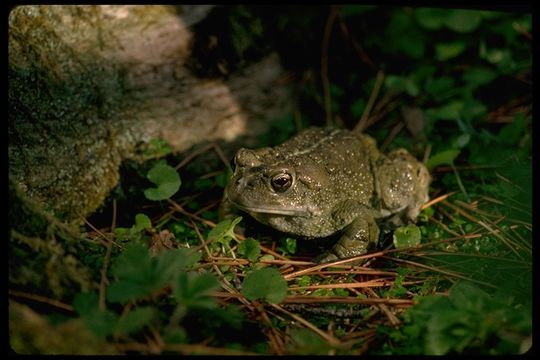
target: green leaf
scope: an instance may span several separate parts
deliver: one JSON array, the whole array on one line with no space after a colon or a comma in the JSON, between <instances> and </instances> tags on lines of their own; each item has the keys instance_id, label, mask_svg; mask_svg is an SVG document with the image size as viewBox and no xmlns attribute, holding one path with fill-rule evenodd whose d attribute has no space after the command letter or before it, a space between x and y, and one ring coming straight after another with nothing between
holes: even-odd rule
<instances>
[{"instance_id":1,"label":"green leaf","mask_svg":"<svg viewBox=\"0 0 540 360\"><path fill-rule=\"evenodd\" d=\"M98 294L94 291L89 293L80 293L76 295L72 303L73 307L78 314L82 316L92 314L98 307L99 302L99 298Z\"/></svg>"},{"instance_id":2,"label":"green leaf","mask_svg":"<svg viewBox=\"0 0 540 360\"><path fill-rule=\"evenodd\" d=\"M341 97L344 93L344 90L339 86L335 84L330 84L329 88L331 96L337 98Z\"/></svg>"},{"instance_id":3,"label":"green leaf","mask_svg":"<svg viewBox=\"0 0 540 360\"><path fill-rule=\"evenodd\" d=\"M128 235L130 230L129 228L121 227L116 227L114 230L115 237L123 237Z\"/></svg>"},{"instance_id":4,"label":"green leaf","mask_svg":"<svg viewBox=\"0 0 540 360\"><path fill-rule=\"evenodd\" d=\"M412 97L416 97L419 93L419 88L415 81L410 77L397 76L393 75L388 75L385 80L385 84L387 88L391 89L397 92L401 92L404 91Z\"/></svg>"},{"instance_id":5,"label":"green leaf","mask_svg":"<svg viewBox=\"0 0 540 360\"><path fill-rule=\"evenodd\" d=\"M241 329L245 320L244 314L238 305L233 304L229 304L226 308L218 308L213 310L213 314L233 328L237 330Z\"/></svg>"},{"instance_id":6,"label":"green leaf","mask_svg":"<svg viewBox=\"0 0 540 360\"><path fill-rule=\"evenodd\" d=\"M117 314L107 309L103 312L96 310L93 315L83 316L82 318L85 324L90 331L95 335L103 338L108 336L112 334L118 320L118 316Z\"/></svg>"},{"instance_id":7,"label":"green leaf","mask_svg":"<svg viewBox=\"0 0 540 360\"><path fill-rule=\"evenodd\" d=\"M420 230L417 226L413 224L408 224L410 225L400 227L395 230L393 236L393 241L394 245L397 249L401 249L405 248L412 247L419 245L421 241L421 234Z\"/></svg>"},{"instance_id":8,"label":"green leaf","mask_svg":"<svg viewBox=\"0 0 540 360\"><path fill-rule=\"evenodd\" d=\"M243 255L251 261L253 262L256 261L261 252L260 247L260 245L258 241L252 238L248 238L238 244L238 252L242 255Z\"/></svg>"},{"instance_id":9,"label":"green leaf","mask_svg":"<svg viewBox=\"0 0 540 360\"><path fill-rule=\"evenodd\" d=\"M355 100L351 106L351 113L353 117L358 118L362 115L366 105L366 100L362 98L358 98L360 99Z\"/></svg>"},{"instance_id":10,"label":"green leaf","mask_svg":"<svg viewBox=\"0 0 540 360\"><path fill-rule=\"evenodd\" d=\"M445 20L448 16L448 10L443 9L429 8L420 8L415 10L415 15L416 21L423 27L430 30L437 30L441 28L445 24Z\"/></svg>"},{"instance_id":11,"label":"green leaf","mask_svg":"<svg viewBox=\"0 0 540 360\"><path fill-rule=\"evenodd\" d=\"M187 334L184 328L180 327L173 328L167 327L165 331L164 339L166 343L175 344L182 344L187 342Z\"/></svg>"},{"instance_id":12,"label":"green leaf","mask_svg":"<svg viewBox=\"0 0 540 360\"><path fill-rule=\"evenodd\" d=\"M291 254L295 254L297 249L297 240L293 238L286 238L285 241L286 248L287 252Z\"/></svg>"},{"instance_id":13,"label":"green leaf","mask_svg":"<svg viewBox=\"0 0 540 360\"><path fill-rule=\"evenodd\" d=\"M117 259L112 270L114 276L123 279L140 279L141 275L145 274L151 266L151 259L149 255L148 250L145 246L138 244L129 244L124 250Z\"/></svg>"},{"instance_id":14,"label":"green leaf","mask_svg":"<svg viewBox=\"0 0 540 360\"><path fill-rule=\"evenodd\" d=\"M214 186L214 182L210 179L206 178L207 179L197 179L193 184L195 189L198 190L206 190L210 189Z\"/></svg>"},{"instance_id":15,"label":"green leaf","mask_svg":"<svg viewBox=\"0 0 540 360\"><path fill-rule=\"evenodd\" d=\"M412 78L408 77L406 80L405 85L405 90L407 94L413 97L419 96L418 95L420 90L418 86L414 80Z\"/></svg>"},{"instance_id":16,"label":"green leaf","mask_svg":"<svg viewBox=\"0 0 540 360\"><path fill-rule=\"evenodd\" d=\"M148 296L149 290L145 283L142 284L137 282L127 281L119 281L111 284L107 287L107 300L111 302L125 303L130 300L134 300Z\"/></svg>"},{"instance_id":17,"label":"green leaf","mask_svg":"<svg viewBox=\"0 0 540 360\"><path fill-rule=\"evenodd\" d=\"M385 296L390 297L402 297L407 295L408 291L403 285L404 277L406 273L406 269L401 268L397 268L397 273L398 273L395 279L393 286L386 292ZM407 247L409 246L404 246Z\"/></svg>"},{"instance_id":18,"label":"green leaf","mask_svg":"<svg viewBox=\"0 0 540 360\"><path fill-rule=\"evenodd\" d=\"M220 187L220 188L224 188L227 184L232 176L233 173L229 166L226 171L219 174L215 177L216 185Z\"/></svg>"},{"instance_id":19,"label":"green leaf","mask_svg":"<svg viewBox=\"0 0 540 360\"><path fill-rule=\"evenodd\" d=\"M290 334L292 341L289 345L289 352L290 352L296 355L328 355L332 348L326 341L323 341L321 337L317 334L307 329L301 328L302 329L294 328L290 330Z\"/></svg>"},{"instance_id":20,"label":"green leaf","mask_svg":"<svg viewBox=\"0 0 540 360\"><path fill-rule=\"evenodd\" d=\"M437 60L441 61L445 61L449 59L453 58L461 54L466 48L466 43L462 41L452 41L454 42L442 43L437 43L435 46L435 51Z\"/></svg>"},{"instance_id":21,"label":"green leaf","mask_svg":"<svg viewBox=\"0 0 540 360\"><path fill-rule=\"evenodd\" d=\"M414 59L419 59L424 55L425 49L425 43L426 39L424 33L417 28L412 17L405 12L394 12L391 17L385 35L385 51L390 52L394 52L396 51L404 53Z\"/></svg>"},{"instance_id":22,"label":"green leaf","mask_svg":"<svg viewBox=\"0 0 540 360\"><path fill-rule=\"evenodd\" d=\"M449 299L452 304L456 307L464 310L471 311L475 312L485 310L486 304L491 300L490 295L485 292L476 286L471 283L464 281L460 281L451 288L449 295Z\"/></svg>"},{"instance_id":23,"label":"green leaf","mask_svg":"<svg viewBox=\"0 0 540 360\"><path fill-rule=\"evenodd\" d=\"M426 164L427 168L430 170L440 165L453 165L454 161L460 153L460 150L456 149L452 149L440 152L430 157Z\"/></svg>"},{"instance_id":24,"label":"green leaf","mask_svg":"<svg viewBox=\"0 0 540 360\"><path fill-rule=\"evenodd\" d=\"M81 293L76 296L73 302L73 307L81 317L87 328L96 336L102 338L109 336L113 333L115 324L116 324L118 317L115 313L107 309L102 312L99 309L99 296L95 291L90 293Z\"/></svg>"},{"instance_id":25,"label":"green leaf","mask_svg":"<svg viewBox=\"0 0 540 360\"><path fill-rule=\"evenodd\" d=\"M404 52L412 58L417 59L421 58L425 52L425 48L424 39L421 33L415 32L410 32L403 36L400 43L401 45L399 46L403 52Z\"/></svg>"},{"instance_id":26,"label":"green leaf","mask_svg":"<svg viewBox=\"0 0 540 360\"><path fill-rule=\"evenodd\" d=\"M482 20L482 12L471 10L457 9L455 10L449 10L449 13L445 20L446 27L456 32L463 33L467 33L471 32L477 28L480 24Z\"/></svg>"},{"instance_id":27,"label":"green leaf","mask_svg":"<svg viewBox=\"0 0 540 360\"><path fill-rule=\"evenodd\" d=\"M450 337L441 332L428 332L426 339L426 345L425 343L426 351L426 355L444 355L448 353L451 348L455 345L455 341Z\"/></svg>"},{"instance_id":28,"label":"green leaf","mask_svg":"<svg viewBox=\"0 0 540 360\"><path fill-rule=\"evenodd\" d=\"M210 295L220 287L218 280L212 274L208 273L184 272L178 277L173 290L173 294L178 303L189 308L211 309L217 306L215 299Z\"/></svg>"},{"instance_id":29,"label":"green leaf","mask_svg":"<svg viewBox=\"0 0 540 360\"><path fill-rule=\"evenodd\" d=\"M222 244L226 246L229 246L230 239L231 240L237 236L234 233L234 229L237 224L242 220L242 217L237 217L233 219L226 219L220 222L209 232L208 236L208 240L217 242Z\"/></svg>"},{"instance_id":30,"label":"green leaf","mask_svg":"<svg viewBox=\"0 0 540 360\"><path fill-rule=\"evenodd\" d=\"M161 139L151 139L146 145L143 151L143 155L147 158L155 158L162 157L173 152L169 145L165 140Z\"/></svg>"},{"instance_id":31,"label":"green leaf","mask_svg":"<svg viewBox=\"0 0 540 360\"><path fill-rule=\"evenodd\" d=\"M362 14L368 11L376 8L376 6L372 5L343 5L340 9L340 15L344 17L347 17Z\"/></svg>"},{"instance_id":32,"label":"green leaf","mask_svg":"<svg viewBox=\"0 0 540 360\"><path fill-rule=\"evenodd\" d=\"M487 112L487 108L485 104L481 102L477 101L473 99L467 99L464 104L463 110L461 112L463 119L469 120L477 118L484 116Z\"/></svg>"},{"instance_id":33,"label":"green leaf","mask_svg":"<svg viewBox=\"0 0 540 360\"><path fill-rule=\"evenodd\" d=\"M507 144L516 144L520 140L529 124L529 119L526 119L523 113L518 113L514 118L512 122L501 129L497 135L497 140L502 143Z\"/></svg>"},{"instance_id":34,"label":"green leaf","mask_svg":"<svg viewBox=\"0 0 540 360\"><path fill-rule=\"evenodd\" d=\"M274 268L267 268L252 271L247 274L242 285L242 294L250 300L264 299L272 303L279 303L284 300L287 295L287 284L278 270Z\"/></svg>"},{"instance_id":35,"label":"green leaf","mask_svg":"<svg viewBox=\"0 0 540 360\"><path fill-rule=\"evenodd\" d=\"M428 78L425 84L425 91L436 99L438 100L442 99L446 96L449 95L454 88L455 82L453 78L447 76L443 76L438 78Z\"/></svg>"},{"instance_id":36,"label":"green leaf","mask_svg":"<svg viewBox=\"0 0 540 360\"><path fill-rule=\"evenodd\" d=\"M261 263L264 261L270 261L275 260L274 256L269 254L264 254L266 255L262 255L259 259L259 262L258 262L253 265L253 269L261 269L266 267L268 265Z\"/></svg>"},{"instance_id":37,"label":"green leaf","mask_svg":"<svg viewBox=\"0 0 540 360\"><path fill-rule=\"evenodd\" d=\"M139 232L145 229L150 230L152 227L151 221L149 217L147 215L139 213L140 214L136 214L135 219L134 230L138 232Z\"/></svg>"},{"instance_id":38,"label":"green leaf","mask_svg":"<svg viewBox=\"0 0 540 360\"><path fill-rule=\"evenodd\" d=\"M161 252L155 258L156 263L154 268L157 275L158 273L164 284L165 283L173 281L176 275L192 267L201 260L202 254L198 251L194 253L192 249L184 248L177 249Z\"/></svg>"},{"instance_id":39,"label":"green leaf","mask_svg":"<svg viewBox=\"0 0 540 360\"><path fill-rule=\"evenodd\" d=\"M464 107L464 102L457 100L455 100L442 107L435 109L434 115L437 119L448 120L456 120L460 116L462 111Z\"/></svg>"},{"instance_id":40,"label":"green leaf","mask_svg":"<svg viewBox=\"0 0 540 360\"><path fill-rule=\"evenodd\" d=\"M385 78L384 82L386 87L397 92L402 92L405 88L405 78L401 76L391 75L387 75Z\"/></svg>"},{"instance_id":41,"label":"green leaf","mask_svg":"<svg viewBox=\"0 0 540 360\"><path fill-rule=\"evenodd\" d=\"M480 86L488 84L496 78L497 74L492 70L486 67L474 67L464 72L463 76L463 80L473 89L475 89Z\"/></svg>"},{"instance_id":42,"label":"green leaf","mask_svg":"<svg viewBox=\"0 0 540 360\"><path fill-rule=\"evenodd\" d=\"M114 329L114 333L117 335L126 335L137 332L147 325L155 318L156 312L154 308L150 307L142 307L140 308L136 308L130 312L125 316L120 318Z\"/></svg>"},{"instance_id":43,"label":"green leaf","mask_svg":"<svg viewBox=\"0 0 540 360\"><path fill-rule=\"evenodd\" d=\"M509 49L500 49L496 48L488 49L483 41L480 46L479 54L481 58L487 60L489 63L499 65L499 69L501 69L501 66L509 66L512 62L512 56Z\"/></svg>"},{"instance_id":44,"label":"green leaf","mask_svg":"<svg viewBox=\"0 0 540 360\"><path fill-rule=\"evenodd\" d=\"M145 190L144 193L147 199L157 201L167 199L174 195L179 190L181 183L180 178L176 169L168 165L162 163L158 163L148 172L147 177L151 182L157 185L157 188L150 188Z\"/></svg>"},{"instance_id":45,"label":"green leaf","mask_svg":"<svg viewBox=\"0 0 540 360\"><path fill-rule=\"evenodd\" d=\"M309 286L312 282L312 280L310 276L305 275L297 278L296 277L296 282L298 286Z\"/></svg>"},{"instance_id":46,"label":"green leaf","mask_svg":"<svg viewBox=\"0 0 540 360\"><path fill-rule=\"evenodd\" d=\"M122 303L146 297L167 285L172 283L178 274L182 273L189 266L191 266L199 260L201 255L197 252L193 254L193 250L189 249L178 249L166 251L160 253L154 257L151 257L146 247L138 244L131 244L125 248L124 252L119 256L113 267L113 273L118 280L112 283L107 290L107 297L109 301Z\"/></svg>"},{"instance_id":47,"label":"green leaf","mask_svg":"<svg viewBox=\"0 0 540 360\"><path fill-rule=\"evenodd\" d=\"M470 139L470 134L468 133L462 133L454 140L452 144L454 148L459 148L459 149L463 148L469 143Z\"/></svg>"}]
</instances>

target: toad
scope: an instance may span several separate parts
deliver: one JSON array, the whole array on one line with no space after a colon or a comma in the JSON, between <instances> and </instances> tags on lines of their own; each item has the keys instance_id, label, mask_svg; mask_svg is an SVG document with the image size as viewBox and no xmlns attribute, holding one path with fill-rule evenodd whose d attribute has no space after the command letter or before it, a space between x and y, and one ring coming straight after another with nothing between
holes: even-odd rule
<instances>
[{"instance_id":1,"label":"toad","mask_svg":"<svg viewBox=\"0 0 540 360\"><path fill-rule=\"evenodd\" d=\"M228 214L235 208L247 213L260 222L281 231L307 239L324 238L339 233L339 238L330 251L318 257L317 261L326 262L364 254L374 249L378 241L380 232L379 224L384 221L398 225L414 221L420 211L421 206L427 201L430 178L427 168L404 149L393 150L386 155L379 151L373 138L367 135L339 129L314 127L304 130L282 144L272 148L264 148L253 150L242 148L236 153L234 174L225 188L222 210Z\"/></svg>"}]
</instances>

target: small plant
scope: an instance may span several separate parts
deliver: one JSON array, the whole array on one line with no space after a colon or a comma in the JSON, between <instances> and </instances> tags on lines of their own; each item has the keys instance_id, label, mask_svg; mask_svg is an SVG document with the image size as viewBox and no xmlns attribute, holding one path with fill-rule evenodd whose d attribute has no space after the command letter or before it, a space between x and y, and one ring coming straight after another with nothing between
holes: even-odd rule
<instances>
[{"instance_id":1,"label":"small plant","mask_svg":"<svg viewBox=\"0 0 540 360\"><path fill-rule=\"evenodd\" d=\"M419 245L421 241L421 234L420 230L417 226L413 224L408 224L410 225L400 227L395 230L393 236L393 240L394 246L398 249L413 247Z\"/></svg>"},{"instance_id":2,"label":"small plant","mask_svg":"<svg viewBox=\"0 0 540 360\"><path fill-rule=\"evenodd\" d=\"M422 352L429 355L461 354L467 349L467 353L498 355L506 353L522 353L528 350L531 345L529 335L529 331L531 324L531 318L526 311L514 311L511 298L494 298L474 285L466 282L458 282L450 291L448 296L428 296L421 299L418 305L408 311L405 315L405 325L399 330L400 336L396 336L392 346L391 354L405 354L418 353L418 349L410 346L419 340L422 347Z\"/></svg>"},{"instance_id":3,"label":"small plant","mask_svg":"<svg viewBox=\"0 0 540 360\"><path fill-rule=\"evenodd\" d=\"M272 303L279 303L287 296L287 284L277 269L271 268L264 268L262 269L254 270L248 273L245 278L243 283L242 292L248 299L252 300L263 299Z\"/></svg>"},{"instance_id":4,"label":"small plant","mask_svg":"<svg viewBox=\"0 0 540 360\"><path fill-rule=\"evenodd\" d=\"M145 189L144 193L147 199L155 201L164 200L169 198L179 190L181 183L180 177L174 168L162 162L158 162L147 174L148 179L158 187L154 188Z\"/></svg>"}]
</instances>

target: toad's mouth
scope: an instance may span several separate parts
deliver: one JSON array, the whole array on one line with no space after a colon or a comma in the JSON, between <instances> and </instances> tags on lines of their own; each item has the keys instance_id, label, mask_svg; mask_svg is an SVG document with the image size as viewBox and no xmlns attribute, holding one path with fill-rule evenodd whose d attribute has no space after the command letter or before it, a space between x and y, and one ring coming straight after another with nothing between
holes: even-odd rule
<instances>
[{"instance_id":1,"label":"toad's mouth","mask_svg":"<svg viewBox=\"0 0 540 360\"><path fill-rule=\"evenodd\" d=\"M304 208L287 208L285 207L275 208L256 206L246 206L235 202L229 199L232 203L240 209L244 211L249 213L264 214L271 214L287 216L306 217L310 217L312 214L308 209Z\"/></svg>"}]
</instances>

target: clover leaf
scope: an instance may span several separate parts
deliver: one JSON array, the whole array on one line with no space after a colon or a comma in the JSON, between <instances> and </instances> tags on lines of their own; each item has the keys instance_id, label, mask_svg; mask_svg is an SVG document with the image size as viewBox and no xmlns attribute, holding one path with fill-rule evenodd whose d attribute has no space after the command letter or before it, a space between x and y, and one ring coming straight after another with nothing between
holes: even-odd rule
<instances>
[{"instance_id":1,"label":"clover leaf","mask_svg":"<svg viewBox=\"0 0 540 360\"><path fill-rule=\"evenodd\" d=\"M158 163L148 172L147 177L151 182L158 186L155 188L149 188L144 191L145 197L150 200L155 201L164 200L169 198L177 192L181 184L181 179L175 168L163 163Z\"/></svg>"}]
</instances>

